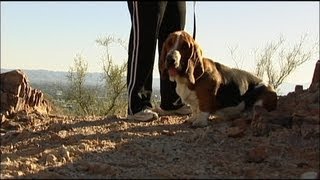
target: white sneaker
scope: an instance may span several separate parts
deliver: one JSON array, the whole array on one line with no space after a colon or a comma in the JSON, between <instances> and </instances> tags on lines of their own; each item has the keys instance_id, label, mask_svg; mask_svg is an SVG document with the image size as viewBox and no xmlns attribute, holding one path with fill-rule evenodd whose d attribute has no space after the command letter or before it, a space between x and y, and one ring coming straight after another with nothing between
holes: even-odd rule
<instances>
[{"instance_id":1,"label":"white sneaker","mask_svg":"<svg viewBox=\"0 0 320 180\"><path fill-rule=\"evenodd\" d=\"M188 115L192 113L192 111L189 105L185 105L179 108L180 109L172 110L162 110L159 106L155 111L161 116L177 115Z\"/></svg>"},{"instance_id":2,"label":"white sneaker","mask_svg":"<svg viewBox=\"0 0 320 180\"><path fill-rule=\"evenodd\" d=\"M151 120L158 119L158 114L150 109L145 109L137 113L132 115L128 115L127 118L129 120L145 121L149 121Z\"/></svg>"}]
</instances>

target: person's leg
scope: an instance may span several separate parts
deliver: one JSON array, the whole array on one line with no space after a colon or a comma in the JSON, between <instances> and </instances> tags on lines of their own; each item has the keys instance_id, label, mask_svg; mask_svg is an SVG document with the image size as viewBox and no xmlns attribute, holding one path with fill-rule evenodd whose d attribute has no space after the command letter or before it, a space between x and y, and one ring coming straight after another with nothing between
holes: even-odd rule
<instances>
[{"instance_id":1,"label":"person's leg","mask_svg":"<svg viewBox=\"0 0 320 180\"><path fill-rule=\"evenodd\" d=\"M184 30L185 25L186 7L186 2L184 1L171 1L169 2L168 2L166 10L164 14L159 34L158 43L158 51L160 55L161 53L163 43L169 34L175 31L182 30ZM160 87L161 101L160 108L164 110L174 110L179 108L183 106L183 102L182 104L180 97L177 94L175 90L176 84L175 82L172 82L168 79L162 80L161 78L160 83Z\"/></svg>"},{"instance_id":2,"label":"person's leg","mask_svg":"<svg viewBox=\"0 0 320 180\"><path fill-rule=\"evenodd\" d=\"M128 5L131 17L132 25L129 42L128 60L127 77L128 99L128 115L133 115L147 108L152 106L150 101L151 97L152 89L152 75L154 63L156 43L160 25L166 3L154 1L146 2L128 1Z\"/></svg>"}]
</instances>

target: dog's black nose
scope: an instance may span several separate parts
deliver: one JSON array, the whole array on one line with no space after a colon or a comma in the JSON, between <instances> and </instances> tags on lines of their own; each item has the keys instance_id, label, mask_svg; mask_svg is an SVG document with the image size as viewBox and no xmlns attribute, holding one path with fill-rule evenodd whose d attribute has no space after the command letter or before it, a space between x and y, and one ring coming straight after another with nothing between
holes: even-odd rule
<instances>
[{"instance_id":1,"label":"dog's black nose","mask_svg":"<svg viewBox=\"0 0 320 180\"><path fill-rule=\"evenodd\" d=\"M176 60L175 60L173 55L172 54L168 54L166 58L166 61L168 66L175 65Z\"/></svg>"}]
</instances>

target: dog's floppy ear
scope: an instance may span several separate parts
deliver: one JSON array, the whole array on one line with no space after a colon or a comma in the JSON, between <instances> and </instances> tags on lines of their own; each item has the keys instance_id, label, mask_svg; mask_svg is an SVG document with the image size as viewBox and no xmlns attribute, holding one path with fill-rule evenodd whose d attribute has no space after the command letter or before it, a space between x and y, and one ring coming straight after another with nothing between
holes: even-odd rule
<instances>
[{"instance_id":1,"label":"dog's floppy ear","mask_svg":"<svg viewBox=\"0 0 320 180\"><path fill-rule=\"evenodd\" d=\"M162 47L159 59L158 66L160 73L160 77L161 79L165 79L168 78L168 74L165 62L166 61L167 51L166 45L166 41L165 41L162 46Z\"/></svg>"},{"instance_id":2,"label":"dog's floppy ear","mask_svg":"<svg viewBox=\"0 0 320 180\"><path fill-rule=\"evenodd\" d=\"M193 47L190 49L193 51L189 60L188 61L188 65L186 71L187 77L189 80L191 84L195 84L195 81L203 75L204 71L203 60L202 55L202 51L199 45L194 42L193 43Z\"/></svg>"}]
</instances>

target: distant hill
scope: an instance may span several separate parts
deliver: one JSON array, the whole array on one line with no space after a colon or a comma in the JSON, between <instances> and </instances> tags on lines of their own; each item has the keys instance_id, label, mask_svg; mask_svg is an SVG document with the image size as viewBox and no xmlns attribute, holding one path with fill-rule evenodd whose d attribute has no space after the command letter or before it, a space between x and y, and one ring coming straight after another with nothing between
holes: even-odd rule
<instances>
[{"instance_id":1,"label":"distant hill","mask_svg":"<svg viewBox=\"0 0 320 180\"><path fill-rule=\"evenodd\" d=\"M68 73L68 72L59 71L39 70L31 70L21 69L22 71L26 73L27 76L29 81L32 83L57 83L66 84L68 81L67 77ZM88 73L88 75L85 82L89 85L94 85L101 84L102 80L101 82L102 73ZM1 73L7 72L12 70L14 69L2 69L1 67Z\"/></svg>"},{"instance_id":2,"label":"distant hill","mask_svg":"<svg viewBox=\"0 0 320 180\"><path fill-rule=\"evenodd\" d=\"M30 70L22 69L27 75L30 82L33 83L59 83L63 84L67 83L67 77L68 72L59 71L39 70ZM102 73L88 73L88 75L86 79L86 84L91 85L100 85L102 81L101 82ZM283 83L279 88L279 95L286 95L290 92L294 91L296 84L287 83ZM154 90L159 90L160 88L160 78L154 78L153 81L153 86ZM7 72L13 70L11 69L2 69L1 67L1 73ZM304 89L308 88L310 84L311 83L304 83L303 85L302 83Z\"/></svg>"}]
</instances>

